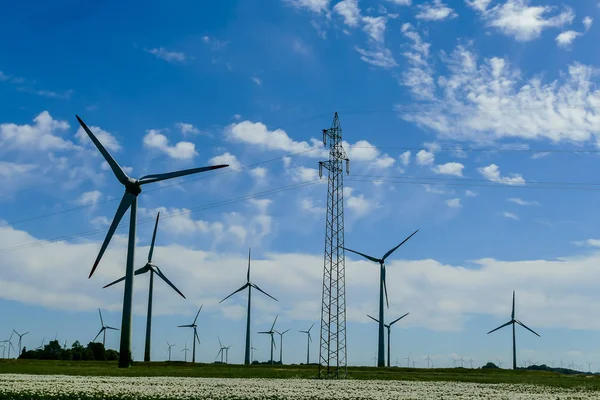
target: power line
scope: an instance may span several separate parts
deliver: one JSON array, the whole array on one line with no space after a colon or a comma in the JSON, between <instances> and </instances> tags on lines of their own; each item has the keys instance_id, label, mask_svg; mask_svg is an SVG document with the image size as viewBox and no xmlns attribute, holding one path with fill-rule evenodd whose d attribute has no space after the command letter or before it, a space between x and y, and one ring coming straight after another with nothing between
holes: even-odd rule
<instances>
[{"instance_id":1,"label":"power line","mask_svg":"<svg viewBox=\"0 0 600 400\"><path fill-rule=\"evenodd\" d=\"M231 204L258 197L266 196L300 188L316 184L321 180L316 178L316 180L290 185L238 197L208 204L185 210L173 213L161 215L161 219L169 218L194 212L220 207L226 205ZM8 252L37 246L66 240L88 236L107 231L107 227L78 233L45 240L42 240L31 243L4 248L0 249L0 253ZM135 226L154 221L154 217L137 221ZM121 225L116 229L121 230L128 228L129 224Z\"/></svg>"},{"instance_id":2,"label":"power line","mask_svg":"<svg viewBox=\"0 0 600 400\"><path fill-rule=\"evenodd\" d=\"M236 168L228 169L218 173L202 175L196 178L161 186L146 191L144 192L149 193L165 189L170 187L177 186L193 182L235 172L245 169L284 159L285 158L294 156L313 151L318 150L318 148L313 148L311 149L305 150L289 154L275 158ZM51 213L44 214L32 217L0 224L0 228L5 226L12 225L12 226L23 223L46 218L57 215L79 210L119 200L122 197L114 197L93 203Z\"/></svg>"},{"instance_id":3,"label":"power line","mask_svg":"<svg viewBox=\"0 0 600 400\"><path fill-rule=\"evenodd\" d=\"M386 179L402 179L425 180L450 181L456 181L467 182L471 181L476 182L494 182L487 179L465 178L452 178L430 177L406 176L391 176L362 174L355 174L351 177L367 178ZM582 182L576 182L554 181L528 181L523 184L530 184L538 185L536 184L557 185L571 185L594 186L600 186L600 183L588 182L590 183ZM514 186L523 185L515 182Z\"/></svg>"},{"instance_id":4,"label":"power line","mask_svg":"<svg viewBox=\"0 0 600 400\"><path fill-rule=\"evenodd\" d=\"M509 189L518 188L541 189L567 190L582 191L600 191L600 187L577 187L567 186L563 187L559 186L542 186L523 184L516 185L498 184L492 184L484 185L486 184L467 183L465 184L449 182L445 182L441 179L436 182L427 182L392 180L387 180L387 181L398 184L407 184L428 186L429 185L453 186L474 187L491 187ZM350 182L361 182L378 183L386 180L384 179L365 179L361 180L357 179L346 179Z\"/></svg>"},{"instance_id":5,"label":"power line","mask_svg":"<svg viewBox=\"0 0 600 400\"><path fill-rule=\"evenodd\" d=\"M482 148L472 147L440 148L434 148L432 151L431 147L408 147L386 146L351 146L351 148L368 148L379 149L396 150L415 151L426 150L432 152L442 151L469 152L520 152L543 153L600 153L600 149L529 149L520 148L522 149L513 148L515 149L505 148Z\"/></svg>"}]
</instances>

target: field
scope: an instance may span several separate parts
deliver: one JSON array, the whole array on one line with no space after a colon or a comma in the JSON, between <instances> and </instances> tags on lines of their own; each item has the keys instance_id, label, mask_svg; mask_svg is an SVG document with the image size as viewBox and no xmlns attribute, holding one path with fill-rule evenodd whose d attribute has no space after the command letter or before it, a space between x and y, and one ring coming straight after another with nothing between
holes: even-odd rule
<instances>
[{"instance_id":1,"label":"field","mask_svg":"<svg viewBox=\"0 0 600 400\"><path fill-rule=\"evenodd\" d=\"M462 398L509 399L591 399L600 397L600 377L570 376L550 372L497 370L392 368L352 367L348 369L350 379L343 381L330 381L316 380L317 366L272 366L259 365L248 367L238 365L196 364L178 362L136 363L129 369L118 369L115 362L88 362L21 360L0 360L0 399L156 399L187 399L196 398L227 399L360 399L373 398L417 399Z\"/></svg>"}]
</instances>

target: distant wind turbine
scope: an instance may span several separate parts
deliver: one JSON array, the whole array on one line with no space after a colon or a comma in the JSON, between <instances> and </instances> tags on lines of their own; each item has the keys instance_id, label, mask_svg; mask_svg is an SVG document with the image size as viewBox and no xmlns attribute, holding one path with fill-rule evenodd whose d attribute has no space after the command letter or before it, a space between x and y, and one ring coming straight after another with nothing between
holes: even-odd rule
<instances>
[{"instance_id":1,"label":"distant wind turbine","mask_svg":"<svg viewBox=\"0 0 600 400\"><path fill-rule=\"evenodd\" d=\"M14 345L12 343L12 338L14 334L14 328L9 338L6 342L8 342L8 357L10 360L10 349L13 348L11 349L15 350Z\"/></svg>"},{"instance_id":2,"label":"distant wind turbine","mask_svg":"<svg viewBox=\"0 0 600 400\"><path fill-rule=\"evenodd\" d=\"M106 331L107 329L114 330L118 330L118 329L113 327L107 326L104 325L102 316L101 311L102 310L98 309L100 317L101 323L101 328L97 335L93 340L92 342L95 342L99 335L102 334L103 334L103 347L105 347Z\"/></svg>"},{"instance_id":3,"label":"distant wind turbine","mask_svg":"<svg viewBox=\"0 0 600 400\"><path fill-rule=\"evenodd\" d=\"M305 331L299 331L299 332L307 334L307 360L306 365L310 364L310 357L309 359L310 351L310 342L312 342L310 331L314 325L314 322L309 329Z\"/></svg>"},{"instance_id":4,"label":"distant wind turbine","mask_svg":"<svg viewBox=\"0 0 600 400\"><path fill-rule=\"evenodd\" d=\"M291 329L287 329L286 331L281 332L275 331L276 333L280 335L280 358L279 363L283 365L282 360L282 356L283 342L282 344L283 335L289 331Z\"/></svg>"},{"instance_id":5,"label":"distant wind turbine","mask_svg":"<svg viewBox=\"0 0 600 400\"><path fill-rule=\"evenodd\" d=\"M473 364L474 360L470 357L469 361L471 369L473 369Z\"/></svg>"},{"instance_id":6,"label":"distant wind turbine","mask_svg":"<svg viewBox=\"0 0 600 400\"><path fill-rule=\"evenodd\" d=\"M258 350L258 349L252 346L251 347L251 364L254 360L253 353L254 350Z\"/></svg>"},{"instance_id":7,"label":"distant wind turbine","mask_svg":"<svg viewBox=\"0 0 600 400\"><path fill-rule=\"evenodd\" d=\"M489 334L502 328L509 325L512 325L513 341L513 369L517 370L516 351L516 339L515 326L516 324L520 325L534 334L540 337L540 335L525 325L520 321L515 318L515 291L513 291L513 298L512 307L511 320L487 333Z\"/></svg>"},{"instance_id":8,"label":"distant wind turbine","mask_svg":"<svg viewBox=\"0 0 600 400\"><path fill-rule=\"evenodd\" d=\"M185 299L185 297L181 291L167 278L157 265L153 264L152 259L160 213L160 211L157 215L154 229L148 256L148 260L145 265L134 272L134 275L140 275L149 272L150 274L150 279L148 293L148 305L146 329L146 335L144 357L144 362L151 362L151 331L152 311L153 299L154 273L159 277L181 296ZM104 288L109 287L126 279L125 276L104 286Z\"/></svg>"},{"instance_id":9,"label":"distant wind turbine","mask_svg":"<svg viewBox=\"0 0 600 400\"><path fill-rule=\"evenodd\" d=\"M257 332L260 334L269 334L271 338L271 344L270 361L272 365L273 363L273 351L276 346L275 341L273 336L275 332L274 327L278 317L278 315L277 315L269 331L267 331Z\"/></svg>"},{"instance_id":10,"label":"distant wind turbine","mask_svg":"<svg viewBox=\"0 0 600 400\"><path fill-rule=\"evenodd\" d=\"M591 372L591 364L593 363L588 361L587 364L588 362L588 372Z\"/></svg>"},{"instance_id":11,"label":"distant wind turbine","mask_svg":"<svg viewBox=\"0 0 600 400\"><path fill-rule=\"evenodd\" d=\"M22 341L22 337L26 335L31 332L26 332L22 334L19 334L16 330L12 330L19 336L18 345L19 353L17 357L17 358L21 355Z\"/></svg>"},{"instance_id":12,"label":"distant wind turbine","mask_svg":"<svg viewBox=\"0 0 600 400\"><path fill-rule=\"evenodd\" d=\"M192 363L195 363L196 347L196 340L200 345L200 341L199 337L197 333L197 326L196 322L203 305L201 305L194 320L192 324L186 325L181 325L177 327L184 327L193 328L193 338Z\"/></svg>"},{"instance_id":13,"label":"distant wind turbine","mask_svg":"<svg viewBox=\"0 0 600 400\"><path fill-rule=\"evenodd\" d=\"M174 345L176 344L170 344L168 341L166 342L168 346L168 361L171 361L171 351L172 347L176 346Z\"/></svg>"},{"instance_id":14,"label":"distant wind turbine","mask_svg":"<svg viewBox=\"0 0 600 400\"><path fill-rule=\"evenodd\" d=\"M377 367L384 367L385 365L384 330L384 292L385 294L386 303L389 309L386 281L386 273L385 260L403 244L419 231L417 230L399 244L390 250L381 258L376 258L345 247L343 249L359 255L373 262L379 263L380 267L380 282L379 305L379 316L378 321L379 321L378 344L378 356Z\"/></svg>"},{"instance_id":15,"label":"distant wind turbine","mask_svg":"<svg viewBox=\"0 0 600 400\"><path fill-rule=\"evenodd\" d=\"M43 350L44 346L45 338L44 336L42 342L41 346L37 347L36 350Z\"/></svg>"},{"instance_id":16,"label":"distant wind turbine","mask_svg":"<svg viewBox=\"0 0 600 400\"><path fill-rule=\"evenodd\" d=\"M390 340L391 330L392 325L399 321L401 319L407 316L410 313L407 313L388 324L384 324L384 326L387 330L387 366L390 367L391 353L391 344ZM366 315L370 318L376 322L380 322L378 320L373 317L369 315Z\"/></svg>"},{"instance_id":17,"label":"distant wind turbine","mask_svg":"<svg viewBox=\"0 0 600 400\"><path fill-rule=\"evenodd\" d=\"M119 359L119 368L128 368L131 349L132 299L133 295L134 260L137 218L137 200L143 185L184 176L226 167L229 165L218 165L182 170L174 172L147 175L135 180L128 176L96 137L82 120L76 115L77 119L96 147L103 156L119 182L124 186L125 191L98 255L88 277L91 278L124 214L130 209L130 220L124 292Z\"/></svg>"},{"instance_id":18,"label":"distant wind turbine","mask_svg":"<svg viewBox=\"0 0 600 400\"><path fill-rule=\"evenodd\" d=\"M407 367L410 367L410 360L411 362L410 356L410 352L408 356L409 357L407 357L403 359L407 360Z\"/></svg>"},{"instance_id":19,"label":"distant wind turbine","mask_svg":"<svg viewBox=\"0 0 600 400\"><path fill-rule=\"evenodd\" d=\"M246 334L245 353L244 364L249 366L250 362L250 327L251 305L251 291L253 287L262 293L276 301L278 300L261 289L255 284L251 282L250 277L250 270L251 248L249 248L248 261L247 277L247 281L244 285L234 292L229 295L219 302L220 304L228 298L241 291L248 288L248 298L247 313Z\"/></svg>"},{"instance_id":20,"label":"distant wind turbine","mask_svg":"<svg viewBox=\"0 0 600 400\"><path fill-rule=\"evenodd\" d=\"M183 350L181 351L184 352L184 361L187 362L187 354L190 350L187 347L187 342L185 342L185 346Z\"/></svg>"},{"instance_id":21,"label":"distant wind turbine","mask_svg":"<svg viewBox=\"0 0 600 400\"><path fill-rule=\"evenodd\" d=\"M424 359L428 361L428 368L430 368L430 363L432 359L430 358L429 353L428 356Z\"/></svg>"},{"instance_id":22,"label":"distant wind turbine","mask_svg":"<svg viewBox=\"0 0 600 400\"><path fill-rule=\"evenodd\" d=\"M220 347L220 349L215 358L215 359L221 356L221 363L223 363L225 353L224 351L226 348L221 342L219 337L218 339Z\"/></svg>"}]
</instances>

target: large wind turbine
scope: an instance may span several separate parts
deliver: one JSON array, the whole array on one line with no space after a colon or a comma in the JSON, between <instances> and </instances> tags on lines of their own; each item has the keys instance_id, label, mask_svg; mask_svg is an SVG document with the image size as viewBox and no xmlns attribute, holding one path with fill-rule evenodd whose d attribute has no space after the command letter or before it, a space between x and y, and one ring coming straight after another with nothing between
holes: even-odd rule
<instances>
[{"instance_id":1,"label":"large wind turbine","mask_svg":"<svg viewBox=\"0 0 600 400\"><path fill-rule=\"evenodd\" d=\"M220 343L220 338L218 338L219 346L220 344L220 349L215 358L215 359L221 356L221 363L223 363L223 360L225 355L225 351L227 348L225 345L224 347L221 341Z\"/></svg>"},{"instance_id":2,"label":"large wind turbine","mask_svg":"<svg viewBox=\"0 0 600 400\"><path fill-rule=\"evenodd\" d=\"M197 332L197 326L196 322L203 305L201 305L194 320L192 324L186 325L181 325L177 327L184 327L193 328L193 347L192 362L195 363L196 347L196 340L200 345L200 340L198 335Z\"/></svg>"},{"instance_id":3,"label":"large wind turbine","mask_svg":"<svg viewBox=\"0 0 600 400\"><path fill-rule=\"evenodd\" d=\"M17 358L20 357L21 353L22 341L22 337L28 334L30 332L26 332L22 334L19 334L16 330L12 330L17 334L18 337L19 335L18 346L19 352Z\"/></svg>"},{"instance_id":4,"label":"large wind turbine","mask_svg":"<svg viewBox=\"0 0 600 400\"><path fill-rule=\"evenodd\" d=\"M185 297L181 291L175 287L173 283L165 276L158 266L152 263L152 259L156 236L160 213L160 211L157 215L147 262L144 266L134 272L134 275L140 275L150 271L149 295L148 300L146 335L144 358L144 362L150 362L151 354L151 331L152 309L154 273L159 277L185 299ZM126 279L123 277L103 287L106 288Z\"/></svg>"},{"instance_id":5,"label":"large wind turbine","mask_svg":"<svg viewBox=\"0 0 600 400\"><path fill-rule=\"evenodd\" d=\"M522 322L515 318L515 291L513 291L513 298L512 307L511 320L487 333L489 334L502 328L509 325L512 325L513 349L513 369L517 370L516 353L516 339L515 326L516 324L520 325L534 334L540 337L540 335L522 323Z\"/></svg>"},{"instance_id":6,"label":"large wind turbine","mask_svg":"<svg viewBox=\"0 0 600 400\"><path fill-rule=\"evenodd\" d=\"M386 282L386 277L385 260L403 244L419 231L418 229L398 245L390 250L380 259L344 247L344 249L351 252L359 255L369 260L380 264L380 282L379 315L378 322L379 320L378 343L378 354L377 367L384 367L385 365L384 330L384 292L387 306L389 307Z\"/></svg>"},{"instance_id":7,"label":"large wind turbine","mask_svg":"<svg viewBox=\"0 0 600 400\"><path fill-rule=\"evenodd\" d=\"M261 289L255 284L250 281L250 269L251 249L249 248L248 264L247 277L247 282L240 288L219 302L221 303L233 295L247 288L248 288L248 296L247 315L246 334L245 353L244 364L250 365L250 327L251 305L251 289L254 288L276 301L278 301L274 297L265 292Z\"/></svg>"},{"instance_id":8,"label":"large wind turbine","mask_svg":"<svg viewBox=\"0 0 600 400\"><path fill-rule=\"evenodd\" d=\"M142 185L225 167L229 165L219 165L195 168L160 174L153 174L144 176L139 179L134 179L128 176L82 120L76 115L78 121L107 162L117 179L125 188L124 194L88 278L93 275L113 235L126 211L130 208L130 220L124 293L119 360L118 368L128 368L131 350L132 297L133 293L134 260L137 215L137 199L142 190Z\"/></svg>"},{"instance_id":9,"label":"large wind turbine","mask_svg":"<svg viewBox=\"0 0 600 400\"><path fill-rule=\"evenodd\" d=\"M171 350L173 346L174 348L175 344L170 344L168 341L166 342L168 346L168 360L170 363L171 359Z\"/></svg>"},{"instance_id":10,"label":"large wind turbine","mask_svg":"<svg viewBox=\"0 0 600 400\"><path fill-rule=\"evenodd\" d=\"M275 331L276 333L280 335L280 359L279 361L281 365L283 365L282 360L282 354L283 342L282 344L283 335L289 331L290 329L287 330L282 332Z\"/></svg>"},{"instance_id":11,"label":"large wind turbine","mask_svg":"<svg viewBox=\"0 0 600 400\"><path fill-rule=\"evenodd\" d=\"M299 332L308 334L307 335L307 360L306 364L308 365L310 362L309 363L310 346L310 342L312 342L310 331L314 325L314 322L307 331L299 331Z\"/></svg>"},{"instance_id":12,"label":"large wind turbine","mask_svg":"<svg viewBox=\"0 0 600 400\"><path fill-rule=\"evenodd\" d=\"M390 367L391 351L391 345L390 341L391 331L391 326L397 322L401 319L407 316L410 313L407 313L388 324L384 324L384 327L387 328L387 366ZM380 322L378 320L373 317L369 315L366 315L370 318L376 322Z\"/></svg>"},{"instance_id":13,"label":"large wind turbine","mask_svg":"<svg viewBox=\"0 0 600 400\"><path fill-rule=\"evenodd\" d=\"M257 332L260 334L269 334L271 338L271 346L270 359L272 365L273 363L273 350L276 346L273 335L277 331L274 331L274 328L278 315L277 315L269 331L267 331Z\"/></svg>"},{"instance_id":14,"label":"large wind turbine","mask_svg":"<svg viewBox=\"0 0 600 400\"><path fill-rule=\"evenodd\" d=\"M101 311L102 310L98 309L100 317L101 323L101 328L97 335L93 340L92 342L95 342L99 335L103 333L103 347L105 348L106 331L107 329L114 330L118 330L118 329L113 327L107 326L104 325L102 316Z\"/></svg>"}]
</instances>

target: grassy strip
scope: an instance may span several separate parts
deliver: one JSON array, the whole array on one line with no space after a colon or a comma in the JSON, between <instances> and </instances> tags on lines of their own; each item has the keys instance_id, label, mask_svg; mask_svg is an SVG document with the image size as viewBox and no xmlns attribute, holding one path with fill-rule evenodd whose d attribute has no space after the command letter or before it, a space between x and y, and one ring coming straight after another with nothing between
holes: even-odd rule
<instances>
[{"instance_id":1,"label":"grassy strip","mask_svg":"<svg viewBox=\"0 0 600 400\"><path fill-rule=\"evenodd\" d=\"M315 379L318 372L318 366L292 365L277 366L261 365L244 366L240 365L212 364L195 364L180 362L158 362L146 363L136 362L130 369L119 369L116 362L35 360L2 360L0 362L0 373L45 374L53 374L87 376L118 376L125 377L148 376L164 376L222 378L279 378L283 379L296 378ZM554 372L493 369L473 369L457 368L435 369L400 368L348 367L349 379L362 380L456 381L461 382L490 383L530 384L564 388L577 388L600 391L600 377L587 377L583 375L562 375Z\"/></svg>"}]
</instances>

